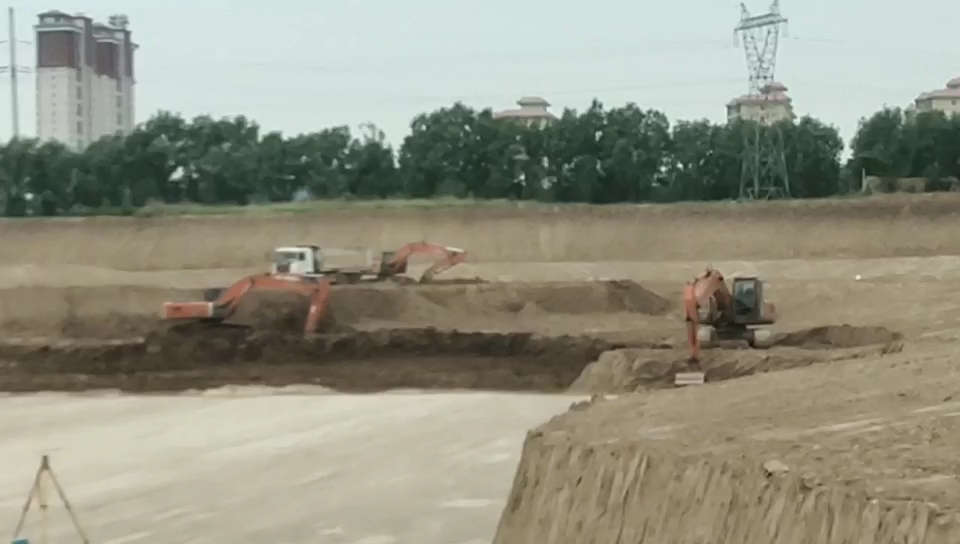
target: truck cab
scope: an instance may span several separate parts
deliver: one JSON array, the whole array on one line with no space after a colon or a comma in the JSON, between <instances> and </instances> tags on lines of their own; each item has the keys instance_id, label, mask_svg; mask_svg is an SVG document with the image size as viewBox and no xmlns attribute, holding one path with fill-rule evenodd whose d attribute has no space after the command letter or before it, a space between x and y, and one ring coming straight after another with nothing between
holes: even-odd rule
<instances>
[{"instance_id":1,"label":"truck cab","mask_svg":"<svg viewBox=\"0 0 960 544\"><path fill-rule=\"evenodd\" d=\"M300 245L298 246L279 247L274 250L273 254L272 273L277 274L321 275L322 265L320 251L318 246Z\"/></svg>"}]
</instances>

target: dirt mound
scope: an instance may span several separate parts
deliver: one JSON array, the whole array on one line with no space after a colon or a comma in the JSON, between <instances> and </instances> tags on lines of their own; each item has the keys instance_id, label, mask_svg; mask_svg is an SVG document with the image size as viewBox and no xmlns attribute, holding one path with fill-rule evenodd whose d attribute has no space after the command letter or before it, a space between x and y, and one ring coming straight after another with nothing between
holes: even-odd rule
<instances>
[{"instance_id":1,"label":"dirt mound","mask_svg":"<svg viewBox=\"0 0 960 544\"><path fill-rule=\"evenodd\" d=\"M461 285L422 285L415 287L402 287L387 285L365 286L346 286L335 289L331 295L329 308L338 323L344 325L355 324L365 319L399 321L424 319L441 322L448 316L460 315L489 316L498 314L543 313L580 315L584 314L626 312L650 315L665 315L672 307L670 301L644 288L635 282L625 281L523 283L492 283Z\"/></svg>"},{"instance_id":2,"label":"dirt mound","mask_svg":"<svg viewBox=\"0 0 960 544\"><path fill-rule=\"evenodd\" d=\"M844 324L839 326L824 326L801 330L782 335L774 339L774 345L807 348L850 348L893 343L901 341L903 337L901 334L882 327L859 327Z\"/></svg>"},{"instance_id":3,"label":"dirt mound","mask_svg":"<svg viewBox=\"0 0 960 544\"><path fill-rule=\"evenodd\" d=\"M252 332L245 328L197 324L174 328L139 341L16 343L8 342L0 345L0 378L0 390L79 390L97 387L113 387L130 390L180 390L222 386L228 384L315 384L346 391L372 391L393 388L471 388L497 390L563 391L574 381L587 363L615 345L588 337L543 337L522 333L501 334L446 332L430 329L403 329L318 335L307 339L266 331Z\"/></svg>"},{"instance_id":4,"label":"dirt mound","mask_svg":"<svg viewBox=\"0 0 960 544\"><path fill-rule=\"evenodd\" d=\"M278 331L278 332L303 330L310 306L308 297L296 293L269 291L253 291L241 299L234 312L226 322L227 324L247 326L257 330Z\"/></svg>"},{"instance_id":5,"label":"dirt mound","mask_svg":"<svg viewBox=\"0 0 960 544\"><path fill-rule=\"evenodd\" d=\"M687 353L671 350L656 350L632 348L623 348L603 353L596 361L589 364L571 386L569 391L580 393L621 393L673 387L673 382L677 373L688 371ZM865 348L839 349L833 351L792 348L778 348L774 350L710 350L705 353L703 361L707 382L717 382L762 373L784 370L863 357L865 353L876 354L876 349Z\"/></svg>"}]
</instances>

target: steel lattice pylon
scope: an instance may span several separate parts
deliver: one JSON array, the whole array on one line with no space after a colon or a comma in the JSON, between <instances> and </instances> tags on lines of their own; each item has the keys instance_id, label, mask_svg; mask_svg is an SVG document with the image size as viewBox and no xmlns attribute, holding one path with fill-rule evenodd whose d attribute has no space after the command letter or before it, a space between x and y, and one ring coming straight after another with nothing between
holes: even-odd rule
<instances>
[{"instance_id":1,"label":"steel lattice pylon","mask_svg":"<svg viewBox=\"0 0 960 544\"><path fill-rule=\"evenodd\" d=\"M759 199L786 198L791 197L782 132L777 127L762 127L756 122L755 126L744 129L744 151L739 195L741 199ZM769 12L761 15L751 16L745 5L741 4L741 19L734 32L743 44L749 76L749 98L762 100L769 95L774 78L781 28L788 20L780 14L779 0L773 0Z\"/></svg>"}]
</instances>

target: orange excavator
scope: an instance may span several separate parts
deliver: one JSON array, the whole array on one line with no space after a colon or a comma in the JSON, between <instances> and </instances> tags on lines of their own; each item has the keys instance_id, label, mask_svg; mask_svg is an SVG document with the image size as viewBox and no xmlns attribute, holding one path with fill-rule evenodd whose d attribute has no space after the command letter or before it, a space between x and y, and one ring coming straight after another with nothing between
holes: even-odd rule
<instances>
[{"instance_id":1,"label":"orange excavator","mask_svg":"<svg viewBox=\"0 0 960 544\"><path fill-rule=\"evenodd\" d=\"M706 347L718 340L744 340L752 347L762 347L769 337L769 331L757 327L774 324L778 318L775 305L764 300L764 282L756 277L734 277L729 288L724 277L718 270L708 266L705 271L684 286L683 302L690 355L688 361L692 372L678 373L675 381L677 385L703 384L704 374L700 365L701 347Z\"/></svg>"},{"instance_id":2,"label":"orange excavator","mask_svg":"<svg viewBox=\"0 0 960 544\"><path fill-rule=\"evenodd\" d=\"M161 318L168 321L207 322L222 322L232 316L240 302L248 294L254 291L276 291L296 293L306 296L311 301L304 328L305 335L317 332L322 320L331 288L330 279L292 274L274 274L270 273L252 275L238 281L226 289L210 289L205 292L204 301L186 302L167 302L162 305Z\"/></svg>"},{"instance_id":3,"label":"orange excavator","mask_svg":"<svg viewBox=\"0 0 960 544\"><path fill-rule=\"evenodd\" d=\"M365 281L381 281L406 273L410 258L419 253L443 256L423 273L419 281L423 283L430 282L438 274L464 261L467 253L461 249L418 242L405 245L398 251L377 254L369 249L324 249L310 244L275 248L271 272L245 277L226 289L212 288L204 292L203 301L167 302L162 305L161 319L172 322L209 322L222 323L234 314L242 299L252 291L280 291L305 295L310 301L309 313L305 323L305 334L318 333L324 316L332 285Z\"/></svg>"},{"instance_id":4,"label":"orange excavator","mask_svg":"<svg viewBox=\"0 0 960 544\"><path fill-rule=\"evenodd\" d=\"M275 248L272 271L276 274L291 274L328 277L335 283L357 283L363 281L383 281L389 278L395 278L406 273L410 259L414 256L420 254L441 256L441 258L430 267L420 276L419 283L431 282L435 276L466 260L466 252L462 249L420 242L405 245L396 251L386 251L378 253L366 248L323 248L313 245L301 245Z\"/></svg>"}]
</instances>

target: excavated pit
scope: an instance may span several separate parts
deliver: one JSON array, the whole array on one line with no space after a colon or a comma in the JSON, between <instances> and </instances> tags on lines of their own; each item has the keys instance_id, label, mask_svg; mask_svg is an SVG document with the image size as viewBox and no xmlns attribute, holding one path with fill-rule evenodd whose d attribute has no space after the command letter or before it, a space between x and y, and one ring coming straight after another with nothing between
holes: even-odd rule
<instances>
[{"instance_id":1,"label":"excavated pit","mask_svg":"<svg viewBox=\"0 0 960 544\"><path fill-rule=\"evenodd\" d=\"M902 349L902 335L881 327L860 327L842 325L811 328L775 336L771 350L733 349L709 349L703 351L702 359L707 383L718 382L763 373L860 358L870 355L896 352ZM590 363L570 387L570 392L587 393L623 393L672 387L676 373L689 371L686 352L673 350L655 350L639 348L623 348L604 352L597 361Z\"/></svg>"},{"instance_id":2,"label":"excavated pit","mask_svg":"<svg viewBox=\"0 0 960 544\"><path fill-rule=\"evenodd\" d=\"M489 284L454 284L406 286L391 284L335 286L317 333L303 338L310 301L301 295L279 292L253 292L244 298L227 321L220 324L175 324L154 322L140 340L8 341L0 343L0 389L9 391L70 390L110 387L134 391L195 389L230 384L317 384L344 391L376 391L394 388L520 390L555 392L566 391L588 363L607 350L625 346L596 338L567 336L539 336L529 332L464 332L454 329L462 317L486 316L490 322L515 314L625 312L662 316L672 307L668 301L630 281L593 282ZM115 337L129 336L133 320ZM84 318L71 313L70 323L84 323ZM196 296L182 292L179 297L188 300Z\"/></svg>"},{"instance_id":3,"label":"excavated pit","mask_svg":"<svg viewBox=\"0 0 960 544\"><path fill-rule=\"evenodd\" d=\"M540 337L526 333L474 333L428 329L402 329L325 334L307 338L266 331L252 332L243 328L195 326L176 328L135 341L110 341L6 342L0 346L0 391L119 389L129 391L174 391L246 384L272 385L313 384L350 392L370 392L398 388L445 389L522 390L550 392L565 391L587 364L602 352L620 346L588 337Z\"/></svg>"}]
</instances>

